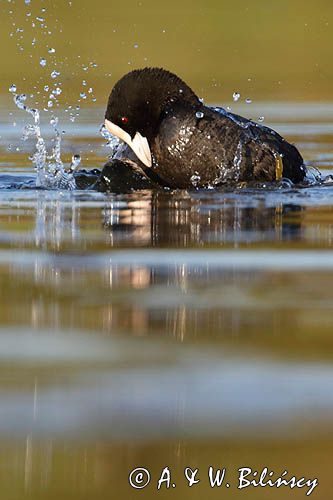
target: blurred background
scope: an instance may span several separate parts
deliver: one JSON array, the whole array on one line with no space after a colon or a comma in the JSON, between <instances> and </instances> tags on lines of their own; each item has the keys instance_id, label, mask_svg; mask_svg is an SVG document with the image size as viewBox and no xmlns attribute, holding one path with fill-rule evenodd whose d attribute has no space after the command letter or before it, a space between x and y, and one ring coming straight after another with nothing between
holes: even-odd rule
<instances>
[{"instance_id":1,"label":"blurred background","mask_svg":"<svg viewBox=\"0 0 333 500\"><path fill-rule=\"evenodd\" d=\"M27 94L27 103L41 110L42 132L50 152L55 134L49 124L51 116L57 116L66 131L62 143L62 157L67 163L73 153L81 153L84 168L101 167L110 152L99 133L107 96L116 80L132 68L160 65L180 75L206 102L224 105L275 128L302 151L305 161L329 175L333 170L333 66L332 50L333 4L327 0L233 1L102 1L0 0L0 351L0 485L6 499L102 499L110 497L155 498L157 481L164 466L170 466L177 488L158 492L159 497L190 498L304 498L306 490L260 488L237 491L237 467L269 468L279 476L285 469L299 477L318 478L320 485L312 495L325 500L330 497L333 425L332 368L333 196L331 182L302 189L291 184L217 191L139 192L124 195L21 189L23 181L34 181L30 155L35 151L35 140L21 141L22 130L33 118L15 106L10 90ZM129 470L142 466L151 469L152 485L140 493L128 485ZM231 488L210 489L206 479L208 466L227 467ZM184 467L200 468L201 485L188 489L183 473Z\"/></svg>"},{"instance_id":2,"label":"blurred background","mask_svg":"<svg viewBox=\"0 0 333 500\"><path fill-rule=\"evenodd\" d=\"M255 100L305 100L326 101L332 99L332 47L331 38L333 6L329 0L306 2L299 0L282 0L278 2L234 0L200 1L196 0L179 2L173 0L163 3L146 0L120 3L112 1L92 3L86 0L77 1L59 0L32 0L27 4L22 0L1 0L0 54L2 67L0 81L2 94L7 94L8 85L14 82L24 91L31 91L36 82L48 84L50 72L55 68L61 71L64 93L61 97L61 103L79 96L83 78L90 82L98 99L96 104L103 107L110 89L118 78L133 68L148 66L162 66L178 74L209 102L224 102L230 100L234 91L239 91L244 98L249 97ZM40 66L40 58L48 60L45 67ZM46 50L55 47L56 53L50 55ZM90 62L98 65L92 69Z\"/></svg>"}]
</instances>

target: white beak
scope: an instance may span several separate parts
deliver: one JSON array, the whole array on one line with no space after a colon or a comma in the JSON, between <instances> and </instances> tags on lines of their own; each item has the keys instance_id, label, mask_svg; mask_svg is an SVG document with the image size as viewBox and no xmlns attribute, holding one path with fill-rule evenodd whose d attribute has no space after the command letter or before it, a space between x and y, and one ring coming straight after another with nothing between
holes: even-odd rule
<instances>
[{"instance_id":1,"label":"white beak","mask_svg":"<svg viewBox=\"0 0 333 500\"><path fill-rule=\"evenodd\" d=\"M151 154L147 138L143 136L137 131L133 140L130 135L120 127L105 118L105 125L107 129L110 133L126 143L132 149L136 156L140 159L142 163L148 167L152 167L152 161Z\"/></svg>"}]
</instances>

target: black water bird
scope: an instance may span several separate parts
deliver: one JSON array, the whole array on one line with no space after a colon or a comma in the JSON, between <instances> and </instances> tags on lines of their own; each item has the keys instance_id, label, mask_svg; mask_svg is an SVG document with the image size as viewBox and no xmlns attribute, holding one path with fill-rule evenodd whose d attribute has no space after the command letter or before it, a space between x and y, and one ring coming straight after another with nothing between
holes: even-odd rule
<instances>
[{"instance_id":1,"label":"black water bird","mask_svg":"<svg viewBox=\"0 0 333 500\"><path fill-rule=\"evenodd\" d=\"M88 187L103 192L121 193L120 194L128 193L134 190L157 189L161 187L148 178L134 162L127 160L123 160L113 159L104 166L103 170L94 184Z\"/></svg>"},{"instance_id":2,"label":"black water bird","mask_svg":"<svg viewBox=\"0 0 333 500\"><path fill-rule=\"evenodd\" d=\"M140 167L145 176L160 185L175 188L205 187L243 181L274 181L287 178L296 183L302 181L306 172L302 158L296 147L289 143L273 130L263 125L239 116L220 108L206 106L183 80L174 74L159 68L146 68L129 72L116 83L109 97L105 118L105 125L108 130L126 144L116 156L118 160L130 158Z\"/></svg>"}]
</instances>

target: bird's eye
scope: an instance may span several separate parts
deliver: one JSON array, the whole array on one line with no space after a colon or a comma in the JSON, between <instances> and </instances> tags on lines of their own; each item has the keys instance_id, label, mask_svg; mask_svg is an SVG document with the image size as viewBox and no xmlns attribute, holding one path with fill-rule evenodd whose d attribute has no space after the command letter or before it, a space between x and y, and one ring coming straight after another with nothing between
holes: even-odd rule
<instances>
[{"instance_id":1,"label":"bird's eye","mask_svg":"<svg viewBox=\"0 0 333 500\"><path fill-rule=\"evenodd\" d=\"M121 118L122 123L127 124L128 122L128 118L124 116Z\"/></svg>"}]
</instances>

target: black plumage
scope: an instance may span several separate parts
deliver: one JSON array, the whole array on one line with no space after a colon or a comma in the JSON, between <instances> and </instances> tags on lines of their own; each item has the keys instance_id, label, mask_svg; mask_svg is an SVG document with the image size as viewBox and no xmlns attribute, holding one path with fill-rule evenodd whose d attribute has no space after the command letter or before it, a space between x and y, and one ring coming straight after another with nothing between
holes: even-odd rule
<instances>
[{"instance_id":1,"label":"black plumage","mask_svg":"<svg viewBox=\"0 0 333 500\"><path fill-rule=\"evenodd\" d=\"M132 162L113 159L105 165L98 179L91 187L91 188L102 192L125 193L131 192L133 190L158 189L159 185L150 180L142 171L139 167Z\"/></svg>"},{"instance_id":2,"label":"black plumage","mask_svg":"<svg viewBox=\"0 0 333 500\"><path fill-rule=\"evenodd\" d=\"M116 131L125 132L129 146L135 149L131 142L137 134L140 140L144 139L149 146L151 157L151 164L147 158L147 147L142 142L145 153L143 161L136 158L136 162L148 177L159 184L175 188L180 188L216 186L227 183L243 181L274 181L284 177L296 182L302 181L306 172L302 158L296 147L290 144L277 133L269 128L219 108L205 106L187 84L174 74L159 68L147 68L130 72L117 82L110 95L105 116L107 124L116 125ZM123 158L130 156L128 148L123 148L122 152Z\"/></svg>"}]
</instances>

